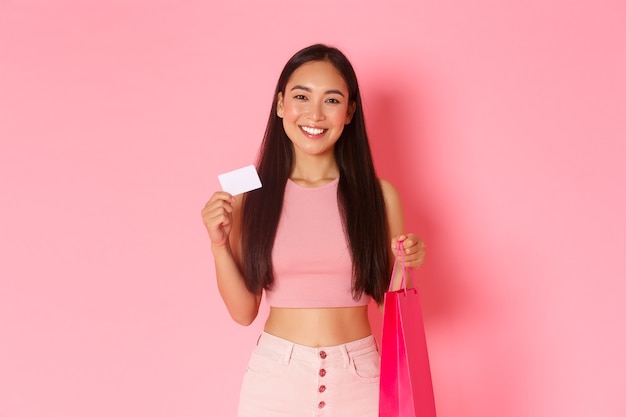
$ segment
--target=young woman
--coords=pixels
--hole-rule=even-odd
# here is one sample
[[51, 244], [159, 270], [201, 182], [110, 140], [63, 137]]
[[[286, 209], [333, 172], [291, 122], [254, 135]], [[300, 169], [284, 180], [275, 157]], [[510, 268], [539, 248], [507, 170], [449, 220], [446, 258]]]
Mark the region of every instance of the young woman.
[[349, 61], [339, 50], [323, 45], [313, 45], [299, 51], [288, 61], [279, 78], [257, 166], [263, 187], [236, 198], [224, 192], [215, 192], [201, 213], [211, 240], [219, 291], [232, 318], [241, 325], [249, 325], [257, 316], [263, 291], [271, 310], [245, 375], [240, 396], [239, 417], [378, 416], [379, 357], [368, 319], [368, 305], [373, 298], [380, 306], [391, 279], [394, 252], [402, 241], [406, 267], [418, 267], [424, 262], [424, 243], [415, 235], [404, 231], [404, 218], [398, 193], [390, 183], [376, 176], [369, 147], [357, 78]]

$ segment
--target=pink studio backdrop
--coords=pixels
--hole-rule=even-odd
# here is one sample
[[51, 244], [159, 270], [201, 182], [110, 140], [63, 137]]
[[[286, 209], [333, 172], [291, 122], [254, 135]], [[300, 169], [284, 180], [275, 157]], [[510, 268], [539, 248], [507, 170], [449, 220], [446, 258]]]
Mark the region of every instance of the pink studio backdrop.
[[626, 3], [620, 0], [546, 1], [321, 1], [313, 3], [275, 0], [222, 3], [194, 1], [4, 1], [0, 5], [0, 417], [234, 416], [241, 376], [263, 320], [245, 328], [231, 322], [217, 293], [207, 237], [198, 212], [218, 185], [216, 174], [253, 162], [263, 130], [276, 78], [286, 59], [299, 48], [319, 40], [342, 47], [355, 64], [361, 83], [378, 171], [402, 191], [409, 228], [421, 234], [428, 244], [428, 264], [418, 273], [424, 304], [439, 417], [626, 416], [625, 252], [626, 172]]

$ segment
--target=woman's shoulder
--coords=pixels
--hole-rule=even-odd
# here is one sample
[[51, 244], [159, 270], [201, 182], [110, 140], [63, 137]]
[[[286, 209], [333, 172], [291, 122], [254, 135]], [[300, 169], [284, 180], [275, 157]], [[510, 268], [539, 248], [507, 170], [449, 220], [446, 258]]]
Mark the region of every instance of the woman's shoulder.
[[385, 201], [399, 200], [400, 197], [397, 188], [389, 181], [379, 177], [379, 181], [383, 195]]

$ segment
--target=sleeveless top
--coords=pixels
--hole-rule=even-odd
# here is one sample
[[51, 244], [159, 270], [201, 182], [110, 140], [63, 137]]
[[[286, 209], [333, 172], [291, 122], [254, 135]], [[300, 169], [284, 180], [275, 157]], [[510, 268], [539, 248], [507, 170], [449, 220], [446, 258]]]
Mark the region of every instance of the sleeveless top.
[[323, 186], [311, 188], [301, 186], [289, 179], [286, 185], [283, 206], [273, 250], [274, 283], [266, 293], [267, 302], [272, 307], [295, 308], [322, 308], [363, 306], [370, 302], [371, 297], [363, 293], [359, 300], [354, 300], [352, 294], [352, 261], [349, 247], [343, 228], [337, 200], [337, 191], [339, 178]]

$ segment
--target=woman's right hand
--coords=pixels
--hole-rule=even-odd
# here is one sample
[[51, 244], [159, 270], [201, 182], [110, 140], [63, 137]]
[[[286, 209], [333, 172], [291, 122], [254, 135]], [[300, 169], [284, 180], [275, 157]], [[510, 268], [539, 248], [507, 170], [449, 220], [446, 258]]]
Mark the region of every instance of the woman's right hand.
[[228, 246], [230, 232], [232, 228], [233, 214], [233, 206], [236, 200], [231, 194], [220, 191], [214, 193], [201, 212], [202, 216], [203, 222], [208, 232], [213, 247], [223, 247]]

